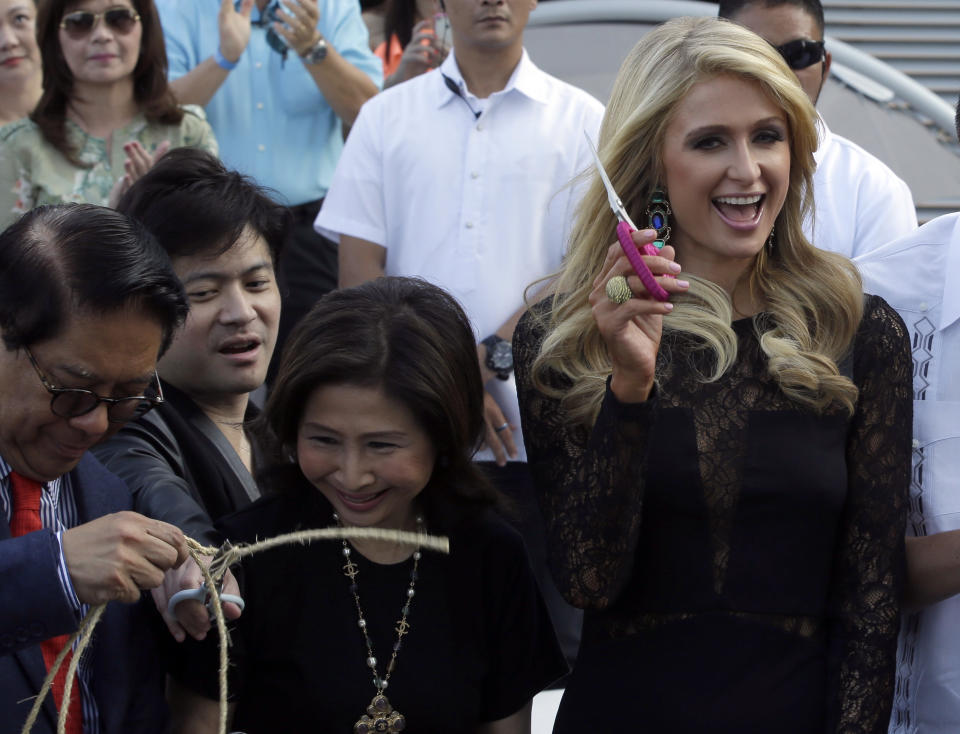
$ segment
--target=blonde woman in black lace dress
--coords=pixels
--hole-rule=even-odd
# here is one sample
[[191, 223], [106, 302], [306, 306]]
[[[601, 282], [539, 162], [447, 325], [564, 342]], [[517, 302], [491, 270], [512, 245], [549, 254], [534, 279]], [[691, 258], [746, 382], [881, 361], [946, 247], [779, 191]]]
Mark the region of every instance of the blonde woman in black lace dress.
[[[666, 303], [651, 298], [617, 245], [609, 246], [616, 223], [597, 175], [590, 182], [554, 296], [532, 308], [520, 324], [514, 342], [524, 430], [547, 522], [555, 581], [571, 602], [587, 610], [581, 654], [561, 704], [555, 732], [786, 733], [887, 731], [904, 563], [903, 547], [911, 431], [911, 357], [902, 322], [882, 299], [862, 295], [858, 277], [847, 259], [815, 249], [802, 235], [817, 141], [813, 108], [775, 49], [741, 27], [713, 19], [679, 19], [653, 30], [632, 50], [619, 74], [600, 134], [600, 156], [631, 217], [643, 227], [658, 190], [669, 200], [670, 239], [658, 256], [643, 258], [670, 297]], [[628, 275], [629, 298], [608, 295], [607, 283], [617, 275]], [[652, 231], [634, 233], [638, 246], [653, 240]]]

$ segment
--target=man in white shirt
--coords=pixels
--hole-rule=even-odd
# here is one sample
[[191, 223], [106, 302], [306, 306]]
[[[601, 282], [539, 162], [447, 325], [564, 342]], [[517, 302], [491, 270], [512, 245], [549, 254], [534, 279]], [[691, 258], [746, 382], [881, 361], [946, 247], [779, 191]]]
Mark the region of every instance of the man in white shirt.
[[[523, 308], [526, 286], [560, 269], [577, 197], [570, 181], [592, 163], [583, 132], [587, 130], [595, 140], [604, 108], [595, 98], [538, 70], [523, 49], [523, 30], [537, 0], [446, 0], [454, 50], [438, 69], [383, 92], [363, 107], [347, 142], [316, 225], [319, 232], [340, 242], [340, 286], [352, 286], [384, 274], [420, 276], [446, 289], [462, 303], [478, 336], [478, 357], [486, 386], [486, 446], [477, 459], [488, 463], [496, 484], [525, 503], [534, 496], [521, 434], [510, 341]], [[542, 584], [547, 584], [543, 545], [529, 532], [524, 533]], [[556, 623], [560, 597], [548, 586], [543, 587]], [[557, 628], [569, 656], [576, 643], [566, 640], [562, 622]]]
[[899, 643], [897, 680], [890, 726], [891, 734], [954, 734], [960, 730], [960, 637], [956, 629], [960, 609], [960, 525], [960, 313], [960, 212], [939, 217], [906, 237], [900, 238], [855, 260], [863, 276], [865, 291], [881, 295], [899, 312], [911, 333], [914, 360], [914, 443], [910, 509], [907, 532], [908, 583], [905, 604], [908, 610], [922, 610], [904, 616]]
[[[817, 168], [814, 178], [815, 216], [805, 222], [805, 232], [809, 240], [819, 248], [855, 257], [916, 229], [916, 213], [910, 188], [881, 161], [849, 140], [831, 132], [824, 121], [819, 118], [820, 145], [815, 154]], [[824, 17], [820, 0], [720, 0], [718, 14], [753, 31], [775, 46], [795, 73], [811, 101], [815, 104], [829, 72], [832, 57], [823, 45]]]

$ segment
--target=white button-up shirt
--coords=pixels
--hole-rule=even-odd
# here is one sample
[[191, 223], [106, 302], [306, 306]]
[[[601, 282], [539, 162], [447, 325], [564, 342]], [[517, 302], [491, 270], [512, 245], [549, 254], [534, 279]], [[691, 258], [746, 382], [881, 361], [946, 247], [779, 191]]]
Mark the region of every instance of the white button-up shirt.
[[[919, 536], [960, 529], [960, 213], [938, 217], [911, 234], [854, 260], [864, 277], [864, 290], [883, 296], [901, 315], [911, 335], [914, 363], [914, 449], [908, 534]], [[958, 734], [960, 724], [960, 596], [955, 596], [904, 618], [899, 642], [897, 679], [890, 732], [898, 734]]]
[[848, 139], [832, 133], [821, 118], [818, 122], [821, 143], [815, 154], [817, 167], [814, 179], [815, 214], [812, 221], [808, 218], [804, 227], [805, 235], [815, 246], [854, 258], [917, 229], [916, 211], [910, 188], [881, 161]]
[[[383, 92], [366, 103], [350, 133], [315, 228], [336, 242], [342, 233], [386, 247], [386, 275], [420, 276], [450, 292], [464, 307], [479, 340], [495, 332], [524, 302], [524, 291], [533, 281], [560, 270], [577, 196], [571, 181], [593, 163], [583, 132], [596, 139], [604, 107], [590, 95], [540, 71], [525, 53], [504, 89], [483, 100], [468, 92], [452, 51], [440, 68]], [[491, 380], [487, 387], [513, 426], [521, 460], [525, 461], [515, 383], [512, 374], [508, 381]], [[440, 73], [450, 77], [461, 91], [459, 96], [449, 89]], [[494, 455], [486, 449], [476, 458], [491, 461]]]

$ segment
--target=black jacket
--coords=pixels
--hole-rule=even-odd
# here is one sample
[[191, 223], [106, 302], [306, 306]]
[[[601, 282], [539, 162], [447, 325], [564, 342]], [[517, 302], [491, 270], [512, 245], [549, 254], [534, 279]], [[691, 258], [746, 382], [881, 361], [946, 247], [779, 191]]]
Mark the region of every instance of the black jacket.
[[[137, 420], [127, 424], [120, 432], [93, 450], [100, 460], [127, 483], [134, 497], [134, 509], [142, 514], [174, 524], [196, 540], [216, 543], [219, 539], [212, 528], [214, 520], [250, 505], [258, 491], [232, 448], [191, 398], [168, 383], [162, 383], [165, 403]], [[251, 403], [244, 419], [249, 423], [259, 412]]]

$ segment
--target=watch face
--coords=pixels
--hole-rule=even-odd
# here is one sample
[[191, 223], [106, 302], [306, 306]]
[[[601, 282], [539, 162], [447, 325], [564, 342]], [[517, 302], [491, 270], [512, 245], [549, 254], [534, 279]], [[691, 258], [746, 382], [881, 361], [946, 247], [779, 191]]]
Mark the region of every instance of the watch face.
[[513, 366], [512, 346], [508, 342], [502, 341], [495, 345], [490, 355], [491, 361], [495, 370], [511, 370]]
[[311, 64], [316, 64], [325, 59], [328, 48], [325, 40], [321, 39], [317, 44], [306, 53], [304, 57], [304, 60]]

